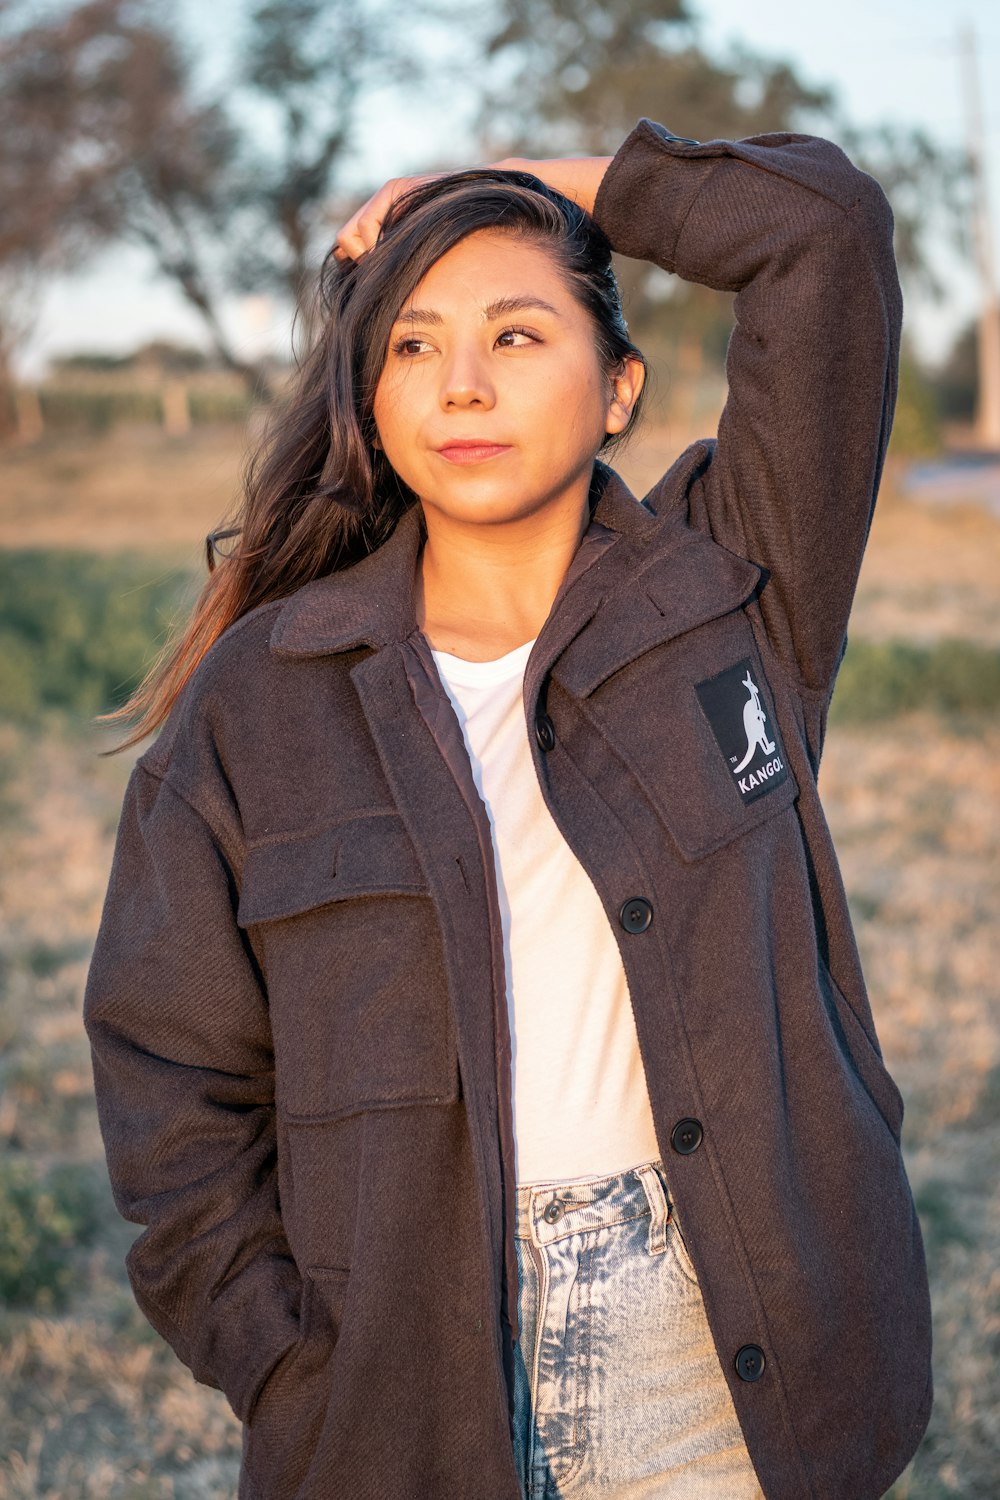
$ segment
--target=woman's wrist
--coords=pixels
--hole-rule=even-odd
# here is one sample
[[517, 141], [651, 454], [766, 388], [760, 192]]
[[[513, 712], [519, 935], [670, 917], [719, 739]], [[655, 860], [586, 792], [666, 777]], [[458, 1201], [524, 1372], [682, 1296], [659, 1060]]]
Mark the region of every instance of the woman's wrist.
[[532, 160], [527, 158], [507, 158], [492, 165], [504, 170], [517, 170], [530, 172], [551, 187], [580, 204], [587, 212], [592, 213], [599, 188], [613, 156]]

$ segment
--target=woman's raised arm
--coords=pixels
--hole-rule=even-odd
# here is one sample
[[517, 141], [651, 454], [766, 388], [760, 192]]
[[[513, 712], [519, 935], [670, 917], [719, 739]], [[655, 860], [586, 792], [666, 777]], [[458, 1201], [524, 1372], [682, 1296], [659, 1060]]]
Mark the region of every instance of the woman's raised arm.
[[[729, 549], [766, 567], [771, 575], [759, 602], [775, 653], [804, 692], [826, 701], [846, 644], [846, 628], [888, 444], [896, 397], [902, 302], [893, 250], [893, 215], [883, 189], [829, 140], [803, 134], [771, 133], [736, 141], [693, 142], [643, 119], [625, 141], [602, 179], [593, 213], [618, 252], [650, 261], [688, 280], [735, 293], [735, 324], [727, 352], [728, 395], [717, 433], [688, 482], [689, 518]], [[655, 509], [676, 502], [668, 479], [648, 497]]]

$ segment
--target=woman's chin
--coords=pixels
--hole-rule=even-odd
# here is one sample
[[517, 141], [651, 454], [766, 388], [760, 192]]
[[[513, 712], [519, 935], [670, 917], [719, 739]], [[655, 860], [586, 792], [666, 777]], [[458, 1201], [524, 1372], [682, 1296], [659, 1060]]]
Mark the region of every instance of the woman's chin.
[[425, 515], [430, 511], [434, 520], [457, 525], [471, 525], [490, 527], [521, 524], [538, 517], [541, 512], [563, 510], [562, 506], [550, 497], [544, 499], [512, 493], [512, 486], [503, 486], [500, 493], [486, 493], [482, 487], [471, 487], [464, 493], [433, 494], [422, 498]]

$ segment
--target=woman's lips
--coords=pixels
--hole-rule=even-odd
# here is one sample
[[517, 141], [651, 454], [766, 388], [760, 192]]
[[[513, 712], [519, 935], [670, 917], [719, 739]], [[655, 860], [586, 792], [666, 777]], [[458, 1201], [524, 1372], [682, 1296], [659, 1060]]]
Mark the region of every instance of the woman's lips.
[[465, 464], [478, 463], [495, 457], [509, 450], [511, 445], [505, 445], [474, 440], [450, 443], [437, 450], [440, 455], [451, 463]]

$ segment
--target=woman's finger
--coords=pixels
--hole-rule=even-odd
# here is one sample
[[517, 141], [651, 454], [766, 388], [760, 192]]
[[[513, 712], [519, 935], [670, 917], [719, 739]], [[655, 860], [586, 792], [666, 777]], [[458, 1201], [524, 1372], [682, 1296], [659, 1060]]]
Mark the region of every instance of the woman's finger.
[[370, 249], [377, 235], [378, 229], [392, 200], [391, 189], [396, 180], [392, 180], [372, 195], [340, 229], [335, 238], [334, 254], [339, 259], [356, 259]]
[[393, 202], [414, 186], [447, 174], [441, 173], [430, 173], [390, 179], [370, 197], [340, 229], [335, 237], [333, 256], [339, 260], [357, 259], [371, 249], [377, 239], [386, 215]]

